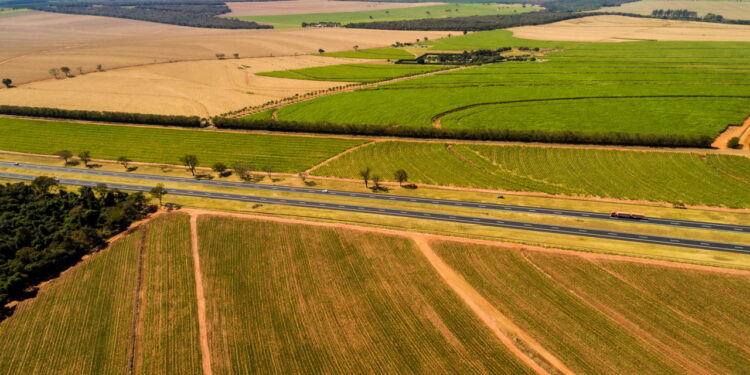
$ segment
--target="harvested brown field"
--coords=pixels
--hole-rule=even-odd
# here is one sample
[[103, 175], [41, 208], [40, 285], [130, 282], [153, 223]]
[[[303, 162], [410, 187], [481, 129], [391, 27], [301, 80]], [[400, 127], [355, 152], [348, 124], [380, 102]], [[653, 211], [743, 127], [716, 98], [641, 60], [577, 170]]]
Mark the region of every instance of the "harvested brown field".
[[750, 41], [750, 26], [683, 21], [639, 18], [620, 16], [594, 16], [569, 20], [551, 24], [536, 26], [525, 26], [510, 29], [515, 37], [528, 39], [558, 41], [597, 42], [621, 42], [647, 40], [670, 41]]
[[445, 4], [440, 2], [410, 3], [383, 2], [346, 1], [328, 0], [292, 0], [288, 1], [248, 2], [228, 2], [227, 4], [232, 11], [226, 16], [246, 16], [279, 15], [313, 13], [354, 12], [361, 11], [418, 7]]
[[216, 59], [215, 54], [222, 53], [229, 57], [236, 53], [245, 58], [317, 53], [320, 47], [330, 52], [348, 50], [357, 44], [361, 49], [386, 46], [398, 41], [412, 40], [426, 36], [433, 40], [446, 36], [448, 32], [394, 31], [328, 28], [309, 29], [259, 30], [229, 30], [193, 28], [114, 18], [34, 12], [24, 12], [13, 16], [0, 18], [0, 35], [2, 35], [3, 47], [0, 51], [0, 75], [11, 78], [18, 84], [51, 78], [50, 69], [68, 65], [76, 75], [80, 66], [86, 72], [93, 72], [100, 63], [105, 70], [130, 66], [190, 60], [205, 60]]
[[697, 12], [700, 17], [710, 13], [721, 15], [729, 19], [739, 19], [746, 20], [750, 19], [750, 2], [744, 1], [703, 1], [699, 0], [695, 1], [689, 0], [646, 0], [622, 4], [619, 6], [603, 8], [597, 11], [612, 12], [619, 12], [649, 15], [656, 9], [685, 9]]
[[178, 62], [169, 64], [154, 64], [86, 74], [69, 79], [49, 80], [30, 83], [10, 90], [0, 90], [0, 104], [48, 107], [71, 109], [210, 116], [291, 96], [342, 85], [347, 82], [334, 82], [288, 79], [258, 76], [253, 73], [356, 62], [365, 62], [369, 60], [347, 59], [306, 55], [294, 56]]

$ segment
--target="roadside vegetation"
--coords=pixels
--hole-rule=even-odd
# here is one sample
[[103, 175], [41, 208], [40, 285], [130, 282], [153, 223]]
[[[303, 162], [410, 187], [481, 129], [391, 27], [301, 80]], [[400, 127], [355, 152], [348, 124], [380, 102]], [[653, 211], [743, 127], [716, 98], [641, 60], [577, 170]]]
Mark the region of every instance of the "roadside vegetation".
[[448, 287], [426, 261], [412, 242], [402, 237], [350, 230], [218, 217], [202, 216], [198, 222], [201, 258], [207, 290], [213, 291], [207, 305], [210, 331], [222, 334], [211, 335], [211, 346], [215, 373], [239, 373], [251, 369], [260, 373], [334, 373], [343, 374], [356, 372], [401, 373], [408, 367], [426, 373], [474, 373], [521, 374], [532, 372], [521, 364]]
[[677, 374], [707, 371], [714, 373], [737, 373], [750, 366], [744, 337], [750, 332], [750, 323], [745, 314], [750, 283], [749, 277], [601, 259], [585, 259], [576, 256], [436, 241], [431, 243], [436, 252], [499, 310], [529, 333], [577, 373], [644, 373]]
[[359, 179], [361, 170], [366, 167], [372, 168], [372, 174], [383, 176], [385, 180], [396, 181], [391, 177], [397, 169], [409, 171], [409, 181], [417, 183], [568, 195], [655, 201], [713, 206], [750, 207], [750, 197], [746, 193], [750, 185], [750, 159], [741, 156], [705, 155], [694, 153], [603, 150], [549, 147], [497, 146], [461, 144], [387, 142], [377, 142], [344, 155], [314, 170], [314, 175]]
[[88, 150], [93, 158], [115, 160], [122, 156], [136, 162], [179, 164], [179, 158], [189, 154], [197, 154], [203, 167], [209, 167], [218, 161], [226, 164], [245, 163], [259, 167], [268, 166], [277, 172], [300, 172], [336, 154], [367, 141], [352, 139], [251, 134], [176, 129], [43, 121], [8, 118], [0, 118], [0, 146], [2, 150], [50, 155], [61, 150], [69, 150], [74, 154]]

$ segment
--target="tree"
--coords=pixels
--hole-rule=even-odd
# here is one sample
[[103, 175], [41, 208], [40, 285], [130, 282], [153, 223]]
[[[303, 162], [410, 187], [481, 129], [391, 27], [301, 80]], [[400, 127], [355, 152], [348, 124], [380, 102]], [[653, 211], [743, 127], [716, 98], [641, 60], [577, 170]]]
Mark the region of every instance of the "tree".
[[192, 154], [188, 154], [178, 159], [180, 162], [190, 170], [192, 175], [195, 176], [195, 168], [197, 167], [198, 163], [198, 159], [196, 155]]
[[46, 176], [39, 176], [32, 181], [31, 185], [34, 190], [40, 195], [48, 193], [52, 187], [55, 187], [59, 185], [57, 180], [53, 178]]
[[354, 46], [353, 47], [353, 48], [355, 52], [358, 51], [359, 47], [360, 46], [356, 45]]
[[240, 179], [244, 181], [248, 181], [252, 179], [252, 173], [251, 175], [252, 167], [252, 166], [248, 164], [241, 163], [237, 163], [232, 166], [232, 168], [234, 172]]
[[380, 184], [381, 178], [381, 176], [379, 175], [373, 175], [372, 178], [373, 186], [373, 190], [380, 190], [381, 186]]
[[64, 161], [64, 165], [67, 166], [69, 162], [69, 161], [73, 156], [72, 152], [68, 150], [62, 150], [54, 153], [54, 154]]
[[128, 166], [131, 161], [130, 159], [125, 156], [119, 156], [117, 160], [123, 167], [123, 168], [127, 170], [128, 168]]
[[49, 74], [53, 76], [55, 79], [59, 79], [59, 76], [60, 72], [57, 68], [53, 68], [49, 70]]
[[99, 197], [105, 197], [109, 190], [108, 186], [104, 183], [98, 183], [94, 188], [94, 189], [99, 195]]
[[225, 54], [223, 53], [216, 53], [216, 55], [214, 55], [218, 58], [216, 59], [223, 60], [225, 58]]
[[239, 53], [234, 53], [233, 56], [235, 59], [239, 59], [240, 57]]
[[12, 79], [8, 78], [4, 78], [2, 81], [3, 84], [8, 88], [12, 88]]
[[394, 174], [395, 179], [398, 183], [399, 181], [399, 186], [403, 186], [403, 183], [407, 181], [408, 179], [408, 175], [406, 171], [402, 169], [398, 169]]
[[83, 69], [82, 67], [78, 67], [77, 69], [80, 75], [83, 75], [84, 73]]
[[322, 54], [326, 52], [325, 51], [323, 48], [319, 48], [318, 51], [318, 53]]
[[101, 72], [103, 71], [103, 67], [102, 64], [98, 64], [96, 67], [97, 71]]
[[69, 67], [65, 66], [64, 66], [60, 68], [60, 70], [66, 77], [70, 77], [70, 73], [71, 69]]
[[369, 187], [369, 180], [371, 172], [371, 171], [370, 167], [366, 167], [365, 169], [360, 171], [360, 176], [363, 178], [365, 186], [368, 187]]
[[212, 169], [215, 172], [221, 175], [227, 170], [227, 166], [223, 163], [219, 162], [213, 164]]
[[87, 167], [90, 165], [88, 164], [91, 160], [90, 152], [88, 151], [84, 151], [78, 154], [79, 159], [83, 162], [85, 167]]
[[273, 168], [270, 166], [265, 166], [264, 165], [263, 170], [267, 174], [269, 181], [273, 181], [272, 176]]
[[155, 187], [150, 190], [150, 195], [154, 198], [158, 199], [159, 201], [159, 206], [162, 206], [162, 200], [164, 196], [168, 194], [168, 192], [164, 187], [162, 184], [157, 184]]

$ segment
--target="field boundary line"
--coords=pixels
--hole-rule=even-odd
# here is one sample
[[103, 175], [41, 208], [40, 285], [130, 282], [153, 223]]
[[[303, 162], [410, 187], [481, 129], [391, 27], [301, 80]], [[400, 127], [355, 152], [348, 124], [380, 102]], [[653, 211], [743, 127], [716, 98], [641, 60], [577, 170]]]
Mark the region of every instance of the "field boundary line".
[[455, 108], [442, 112], [433, 116], [431, 120], [433, 127], [438, 128], [442, 128], [442, 124], [441, 119], [447, 115], [465, 110], [483, 106], [508, 104], [527, 103], [541, 102], [586, 100], [595, 99], [645, 99], [658, 98], [662, 99], [677, 98], [723, 98], [750, 99], [750, 96], [736, 95], [648, 95], [646, 96], [603, 96], [581, 97], [554, 98], [534, 99], [528, 99], [492, 102], [476, 103]]
[[190, 213], [190, 224], [192, 256], [193, 260], [196, 289], [196, 297], [200, 345], [202, 368], [203, 375], [212, 375], [211, 358], [210, 348], [208, 339], [206, 313], [206, 306], [202, 274], [200, 266], [198, 233], [197, 228], [197, 221], [199, 214]]
[[575, 374], [566, 365], [547, 350], [533, 338], [519, 327], [510, 319], [499, 311], [466, 280], [439, 257], [434, 251], [425, 237], [418, 235], [411, 235], [412, 239], [425, 257], [450, 288], [455, 292], [500, 340], [514, 354], [539, 374], [560, 374], [571, 375]]
[[315, 170], [339, 158], [344, 155], [358, 150], [366, 146], [372, 145], [376, 143], [376, 141], [369, 141], [371, 142], [366, 142], [352, 147], [330, 157], [319, 163], [312, 166], [303, 172], [306, 174], [311, 173]]
[[134, 375], [137, 366], [138, 348], [138, 332], [140, 327], [142, 314], [143, 314], [142, 307], [143, 280], [144, 254], [148, 237], [148, 226], [144, 226], [138, 246], [137, 265], [136, 276], [133, 311], [133, 315], [131, 324], [130, 343], [130, 351], [128, 359], [128, 375]]

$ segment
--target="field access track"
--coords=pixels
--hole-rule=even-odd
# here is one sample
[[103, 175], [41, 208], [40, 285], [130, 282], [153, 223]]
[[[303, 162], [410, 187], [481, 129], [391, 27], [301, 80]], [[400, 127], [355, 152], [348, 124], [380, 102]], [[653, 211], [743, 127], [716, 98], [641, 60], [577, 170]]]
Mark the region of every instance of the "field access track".
[[[750, 245], [744, 245], [659, 236], [601, 230], [587, 229], [572, 227], [520, 222], [507, 220], [490, 219], [460, 215], [431, 213], [418, 211], [380, 208], [357, 205], [342, 204], [279, 198], [263, 197], [247, 195], [211, 192], [182, 189], [169, 189], [169, 194], [176, 195], [203, 198], [272, 204], [352, 212], [369, 213], [373, 214], [471, 224], [494, 227], [570, 235], [662, 245], [728, 252], [744, 254], [750, 254]], [[108, 187], [122, 190], [148, 192], [153, 188], [148, 186], [110, 183]], [[85, 180], [58, 178], [58, 182], [63, 185], [86, 186], [95, 187], [99, 182]], [[20, 180], [33, 180], [38, 176], [9, 173], [0, 173], [0, 178]]]
[[616, 221], [621, 222], [625, 220], [631, 223], [638, 223], [671, 226], [689, 229], [697, 229], [727, 231], [737, 233], [750, 233], [750, 226], [659, 218], [650, 217], [645, 220], [638, 221], [612, 217], [607, 213], [512, 205], [467, 201], [427, 198], [407, 196], [378, 194], [296, 187], [268, 185], [226, 181], [200, 180], [188, 178], [155, 175], [81, 169], [73, 169], [61, 167], [20, 163], [0, 162], [0, 167], [13, 167], [54, 172], [75, 173], [90, 175], [184, 183], [258, 190], [264, 190], [293, 193], [314, 194], [328, 196], [339, 196], [343, 197], [408, 203], [427, 204], [455, 207], [484, 209], [546, 215], [565, 216], [592, 219]]

